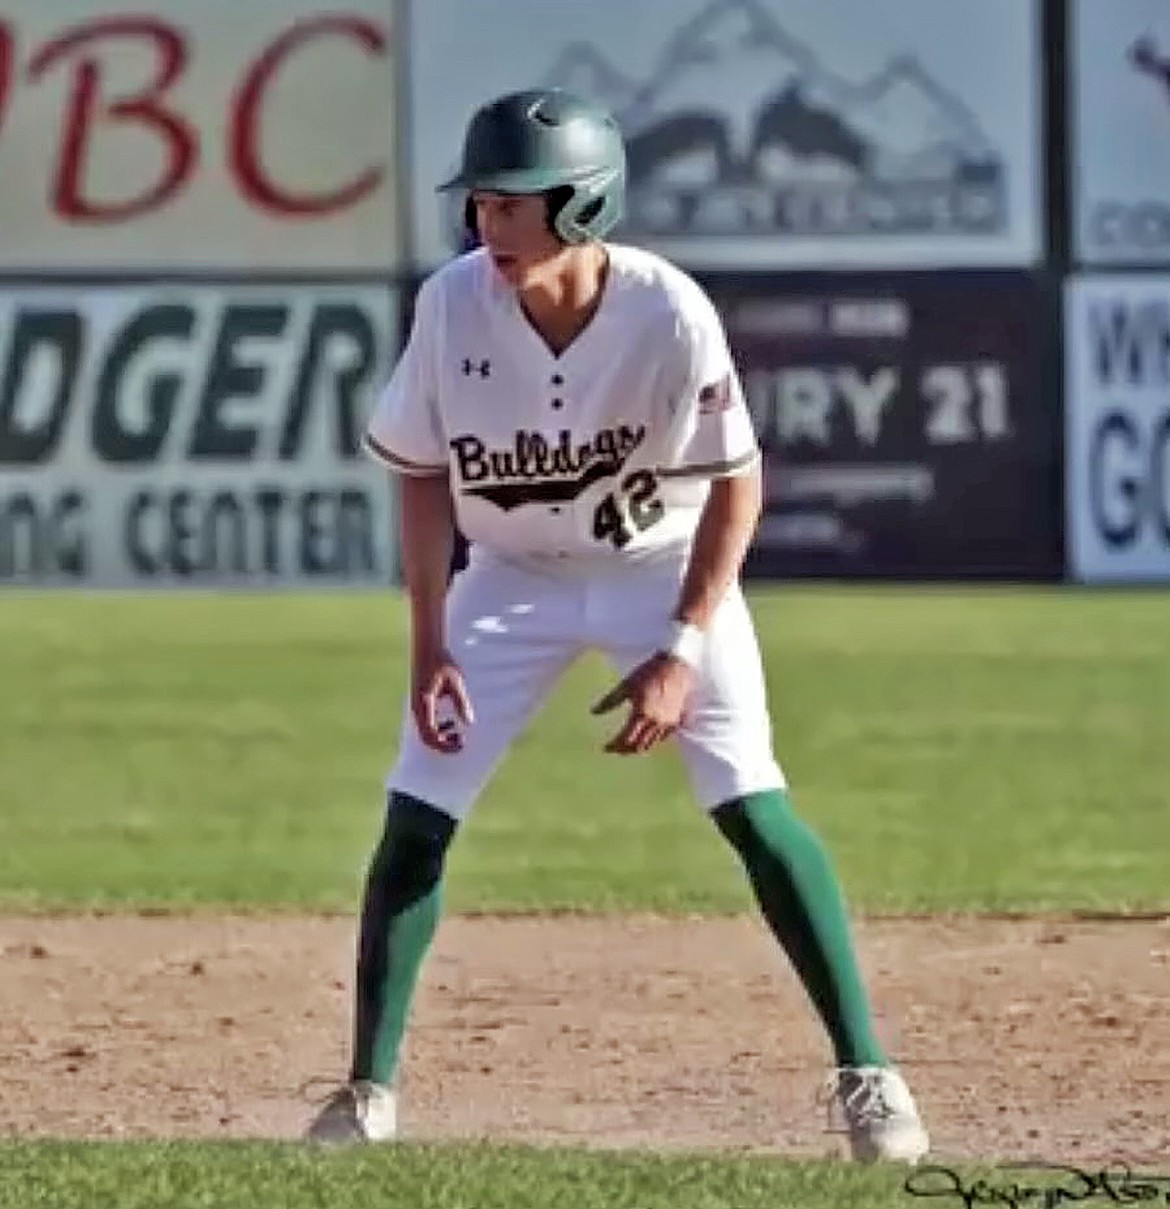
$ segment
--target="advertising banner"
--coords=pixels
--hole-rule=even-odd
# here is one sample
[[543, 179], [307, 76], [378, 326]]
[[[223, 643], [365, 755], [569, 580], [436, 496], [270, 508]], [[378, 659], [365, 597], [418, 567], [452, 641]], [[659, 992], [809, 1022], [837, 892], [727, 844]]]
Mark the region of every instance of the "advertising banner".
[[388, 476], [359, 449], [364, 423], [399, 344], [398, 300], [386, 287], [314, 286], [31, 289], [0, 292], [0, 584], [133, 588], [322, 586], [388, 583], [393, 575]]
[[428, 0], [412, 9], [409, 54], [414, 239], [421, 263], [436, 264], [458, 244], [459, 199], [444, 205], [433, 189], [455, 169], [465, 126], [475, 108], [496, 95], [535, 85], [559, 85], [591, 97], [616, 114], [627, 140], [629, 168], [628, 213], [618, 237], [663, 252], [687, 267], [706, 270], [804, 267], [1031, 266], [1042, 254], [1039, 5], [1029, 0], [730, 0], [594, 0], [587, 9], [532, 0]]
[[1059, 414], [1044, 367], [1051, 362], [1054, 301], [1024, 273], [924, 277], [868, 276], [800, 287], [789, 278], [765, 282], [751, 278], [707, 283], [721, 311], [765, 454], [765, 510], [746, 570], [758, 576], [1055, 578], [1060, 575]]
[[1170, 582], [1170, 275], [1076, 278], [1066, 285], [1066, 471], [1069, 563], [1072, 577], [1085, 582]]
[[1075, 259], [1089, 266], [1170, 264], [1170, 9], [1160, 0], [1075, 0], [1070, 10], [1071, 138], [1070, 156]]
[[396, 169], [394, 0], [205, 0], [183, 6], [163, 0], [145, 0], [129, 8], [98, 0], [8, 0], [0, 14], [0, 272], [193, 270], [396, 271], [401, 265]]

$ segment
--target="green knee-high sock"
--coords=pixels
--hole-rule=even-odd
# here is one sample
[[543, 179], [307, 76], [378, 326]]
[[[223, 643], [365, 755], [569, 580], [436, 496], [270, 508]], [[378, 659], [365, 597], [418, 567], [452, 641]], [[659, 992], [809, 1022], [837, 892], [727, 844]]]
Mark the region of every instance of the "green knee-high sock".
[[796, 815], [785, 792], [776, 790], [748, 795], [720, 805], [712, 814], [715, 824], [740, 855], [766, 921], [787, 954], [827, 1030], [839, 1066], [888, 1065], [888, 1060], [874, 1030], [868, 999], [858, 967], [840, 887], [826, 851], [814, 832]]
[[448, 815], [414, 798], [394, 792], [390, 798], [383, 835], [372, 860], [366, 882], [358, 949], [352, 1078], [391, 1084], [397, 1071], [402, 1039], [422, 962], [432, 940], [441, 912], [441, 879], [445, 854], [457, 824]]

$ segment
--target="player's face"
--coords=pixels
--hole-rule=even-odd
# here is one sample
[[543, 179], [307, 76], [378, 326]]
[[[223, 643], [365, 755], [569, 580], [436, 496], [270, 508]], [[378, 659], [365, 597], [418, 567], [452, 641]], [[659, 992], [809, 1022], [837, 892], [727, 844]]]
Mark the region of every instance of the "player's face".
[[545, 198], [541, 195], [508, 194], [477, 190], [472, 195], [476, 221], [480, 237], [501, 276], [514, 287], [521, 288], [530, 280], [532, 275], [562, 251], [562, 244], [548, 228]]

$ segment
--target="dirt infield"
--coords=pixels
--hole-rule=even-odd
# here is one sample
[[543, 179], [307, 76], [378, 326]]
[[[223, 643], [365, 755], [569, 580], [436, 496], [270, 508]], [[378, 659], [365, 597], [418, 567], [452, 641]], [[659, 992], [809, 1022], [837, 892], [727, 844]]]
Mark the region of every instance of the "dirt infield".
[[[817, 1101], [828, 1055], [798, 985], [755, 920], [538, 918], [451, 918], [442, 926], [416, 1006], [400, 1090], [403, 1132], [414, 1138], [468, 1137], [668, 1148], [729, 1148], [811, 1155], [842, 1153]], [[23, 1136], [296, 1136], [326, 1086], [301, 1084], [338, 1075], [346, 1047], [354, 924], [346, 918], [0, 918], [0, 1134]], [[959, 920], [861, 921], [856, 934], [885, 1035], [916, 1090], [940, 1158], [1036, 1158], [1081, 1163], [1123, 1159], [1148, 1169], [1170, 1158], [1170, 926], [1162, 922]]]

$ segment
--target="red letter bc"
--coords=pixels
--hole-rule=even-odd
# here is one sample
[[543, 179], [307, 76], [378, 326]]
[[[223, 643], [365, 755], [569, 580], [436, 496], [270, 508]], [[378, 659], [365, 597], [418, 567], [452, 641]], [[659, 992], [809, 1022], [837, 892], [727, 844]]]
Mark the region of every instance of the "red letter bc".
[[319, 216], [354, 205], [376, 187], [383, 174], [382, 167], [372, 167], [359, 177], [329, 193], [313, 195], [295, 194], [279, 185], [266, 171], [261, 161], [258, 131], [265, 94], [277, 72], [294, 51], [307, 42], [331, 34], [349, 37], [371, 55], [385, 54], [386, 38], [378, 26], [358, 16], [323, 16], [295, 24], [262, 53], [246, 74], [233, 106], [228, 151], [229, 166], [245, 197], [258, 206], [290, 216]]
[[[163, 106], [165, 95], [185, 69], [188, 55], [182, 35], [171, 26], [149, 17], [112, 17], [76, 26], [44, 46], [33, 58], [27, 71], [34, 81], [59, 60], [84, 47], [112, 38], [138, 38], [147, 40], [156, 51], [158, 67], [154, 79], [137, 94], [103, 104], [100, 62], [92, 55], [80, 58], [76, 64], [73, 88], [64, 124], [61, 152], [53, 192], [53, 207], [63, 218], [74, 221], [116, 222], [156, 208], [186, 182], [195, 166], [198, 152], [198, 134], [185, 119]], [[98, 201], [85, 195], [85, 168], [97, 121], [134, 121], [153, 130], [166, 146], [167, 162], [160, 180], [140, 195], [116, 200]]]
[[8, 100], [15, 77], [15, 39], [10, 26], [6, 23], [0, 20], [0, 130], [2, 130], [6, 113]]

